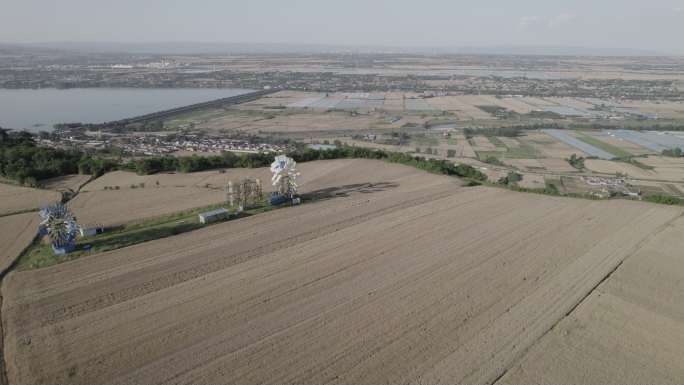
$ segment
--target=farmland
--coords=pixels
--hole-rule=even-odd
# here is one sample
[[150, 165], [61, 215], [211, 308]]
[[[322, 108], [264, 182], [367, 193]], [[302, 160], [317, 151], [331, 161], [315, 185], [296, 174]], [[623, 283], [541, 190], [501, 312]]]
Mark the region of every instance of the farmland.
[[[602, 202], [530, 195], [483, 187], [466, 188], [453, 178], [428, 174], [409, 167], [374, 161], [342, 161], [308, 163], [306, 192], [326, 195], [329, 199], [220, 224], [186, 234], [100, 254], [43, 269], [11, 272], [3, 282], [3, 319], [8, 379], [12, 384], [173, 383], [340, 383], [344, 384], [411, 383], [491, 383], [513, 365], [540, 339], [580, 303], [612, 271], [624, 261], [626, 266], [641, 253], [652, 255], [643, 245], [656, 245], [654, 236], [682, 216], [682, 209], [624, 201]], [[668, 266], [677, 261], [666, 258], [656, 262]]]
[[521, 361], [501, 380], [502, 384], [546, 383], [601, 384], [649, 383], [654, 384], [679, 384], [684, 376], [684, 366], [681, 359], [684, 354], [684, 314], [681, 307], [684, 276], [680, 251], [684, 245], [681, 235], [684, 221], [680, 218], [661, 231], [646, 239], [644, 244], [629, 258], [576, 309], [527, 353]]
[[[98, 224], [106, 226], [117, 226], [155, 218], [186, 210], [227, 202], [227, 186], [229, 181], [236, 183], [245, 178], [261, 178], [265, 194], [273, 190], [270, 184], [271, 172], [266, 168], [259, 169], [229, 169], [224, 172], [212, 171], [184, 174], [171, 173], [142, 176], [129, 172], [119, 171], [110, 173], [84, 186], [81, 193], [68, 204], [70, 208], [82, 224], [92, 226]], [[322, 182], [329, 181], [342, 172], [346, 176], [362, 162], [357, 160], [339, 160], [337, 161], [322, 161], [315, 164], [303, 163], [298, 167], [304, 175], [299, 182], [303, 193], [314, 192]], [[366, 170], [371, 173], [378, 166], [372, 166]]]
[[24, 249], [30, 245], [36, 235], [39, 222], [39, 218], [38, 213], [31, 212], [27, 213], [0, 217], [0, 274], [4, 273], [13, 263]]
[[0, 216], [11, 214], [37, 210], [43, 206], [51, 203], [55, 203], [61, 201], [61, 194], [55, 191], [45, 190], [18, 186], [4, 183], [0, 183]]

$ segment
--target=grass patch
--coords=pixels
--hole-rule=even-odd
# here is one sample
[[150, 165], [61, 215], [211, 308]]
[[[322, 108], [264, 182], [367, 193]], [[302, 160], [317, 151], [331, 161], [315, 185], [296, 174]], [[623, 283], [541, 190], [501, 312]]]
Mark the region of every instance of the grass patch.
[[628, 158], [634, 155], [620, 148], [602, 141], [593, 137], [587, 136], [580, 133], [577, 138], [582, 141], [593, 146], [601, 149], [607, 152], [612, 154], [618, 158]]
[[439, 146], [439, 140], [436, 138], [424, 135], [418, 134], [420, 135], [416, 135], [412, 136], [411, 140], [411, 144], [414, 146], [424, 146], [435, 147]]
[[684, 205], [684, 199], [663, 195], [650, 195], [643, 197], [643, 200], [648, 202], [667, 205], [675, 205], [680, 206]]
[[614, 160], [618, 161], [623, 162], [630, 164], [647, 171], [650, 171], [655, 169], [655, 167], [651, 166], [645, 164], [640, 162], [633, 157], [628, 157], [630, 158], [618, 158]]
[[494, 146], [499, 147], [507, 148], [507, 146], [497, 137], [493, 136], [490, 136], [486, 137]]
[[[81, 257], [96, 254], [188, 232], [226, 221], [221, 221], [204, 225], [199, 222], [197, 214], [226, 206], [224, 205], [212, 205], [204, 207], [176, 213], [120, 227], [114, 230], [95, 236], [78, 239], [75, 251], [66, 255], [54, 255], [50, 245], [37, 239], [19, 258], [17, 264], [17, 270], [24, 270], [42, 268], [77, 259]], [[266, 201], [260, 205], [251, 209], [246, 210], [238, 216], [232, 215], [227, 221], [250, 216], [276, 209]]]
[[509, 147], [505, 145], [505, 143], [496, 137], [491, 136], [487, 138], [494, 146], [507, 149], [504, 151], [477, 151], [478, 159], [483, 160], [491, 156], [496, 157], [514, 159], [535, 159], [539, 157], [536, 149], [532, 145], [518, 141], [520, 146], [516, 147]]
[[516, 147], [507, 147], [506, 157], [510, 158], [519, 159], [535, 159], [539, 157], [538, 151], [534, 147], [529, 144], [518, 141], [520, 146]]

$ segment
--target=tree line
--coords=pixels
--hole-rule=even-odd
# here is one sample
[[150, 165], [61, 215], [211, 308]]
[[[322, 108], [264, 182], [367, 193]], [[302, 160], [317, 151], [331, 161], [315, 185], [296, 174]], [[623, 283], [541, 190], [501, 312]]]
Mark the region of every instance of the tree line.
[[[26, 185], [38, 186], [43, 179], [79, 173], [97, 177], [112, 170], [127, 170], [146, 175], [162, 172], [193, 172], [217, 169], [268, 167], [272, 163], [274, 155], [270, 153], [252, 153], [238, 154], [227, 152], [214, 156], [189, 156], [185, 157], [155, 156], [129, 160], [123, 163], [113, 159], [86, 153], [77, 149], [57, 149], [37, 146], [31, 134], [23, 132], [11, 132], [0, 128], [0, 175]], [[383, 160], [412, 166], [432, 173], [457, 176], [480, 181], [486, 180], [486, 176], [473, 167], [466, 165], [455, 165], [451, 162], [374, 149], [344, 146], [333, 149], [318, 150], [309, 148], [294, 150], [287, 154], [298, 162], [305, 162], [319, 160], [354, 158]]]

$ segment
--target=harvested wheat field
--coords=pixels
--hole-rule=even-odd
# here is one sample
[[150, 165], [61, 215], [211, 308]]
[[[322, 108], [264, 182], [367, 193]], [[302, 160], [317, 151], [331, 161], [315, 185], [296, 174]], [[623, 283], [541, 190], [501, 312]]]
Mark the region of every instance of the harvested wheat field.
[[668, 226], [663, 226], [660, 232], [644, 239], [644, 244], [639, 248], [575, 310], [537, 344], [530, 351], [502, 380], [501, 384], [615, 384], [665, 384], [680, 385], [684, 376], [684, 280], [684, 259], [682, 259], [684, 220], [680, 217]]
[[37, 233], [38, 226], [40, 222], [38, 213], [34, 212], [0, 217], [0, 274], [4, 273], [6, 269], [10, 267], [22, 251], [30, 245]]
[[470, 140], [472, 140], [473, 146], [474, 151], [478, 152], [479, 151], [505, 151], [505, 149], [501, 149], [496, 147], [487, 137], [481, 136], [475, 136]]
[[538, 132], [534, 132], [520, 138], [521, 142], [523, 142], [533, 146], [537, 151], [545, 157], [559, 159], [565, 159], [570, 158], [570, 156], [574, 154], [578, 156], [587, 157], [585, 153], [578, 149], [570, 146], [557, 140], [546, 133]]
[[[225, 173], [214, 171], [191, 173], [164, 173], [141, 176], [131, 172], [117, 171], [105, 175], [84, 186], [81, 193], [68, 204], [80, 223], [88, 226], [98, 224], [106, 226], [116, 226], [151, 219], [181, 211], [227, 202], [226, 186], [230, 180], [236, 183], [245, 178], [260, 178], [265, 193], [272, 191], [271, 174], [268, 168], [256, 169], [227, 169]], [[303, 192], [314, 191], [320, 183], [319, 178], [330, 178], [326, 173], [357, 172], [358, 160], [338, 160], [312, 163], [302, 163], [297, 166], [303, 175], [298, 181]], [[366, 172], [374, 172], [372, 167]]]
[[542, 189], [546, 187], [545, 179], [543, 175], [533, 174], [523, 174], [523, 179], [517, 184], [521, 187], [525, 188], [538, 189]]
[[625, 174], [630, 177], [641, 179], [658, 179], [658, 175], [654, 171], [643, 169], [634, 165], [624, 162], [612, 161], [597, 159], [587, 159], [585, 162], [585, 167], [589, 170], [600, 173], [611, 174], [615, 175], [616, 173]]
[[12, 384], [376, 384], [380, 383], [481, 384], [494, 382], [622, 261], [639, 250], [643, 243], [681, 213], [680, 209], [629, 202], [600, 202], [528, 195], [484, 187], [464, 188], [457, 179], [432, 175], [405, 166], [369, 161], [354, 161], [353, 167], [337, 168], [336, 162], [323, 162], [314, 188], [331, 199], [233, 221], [178, 236], [109, 252], [43, 269], [10, 273], [3, 283], [3, 315], [8, 378]]
[[68, 203], [69, 207], [82, 225], [96, 225], [115, 226], [158, 217], [180, 211], [226, 202], [227, 197], [225, 188], [229, 180], [235, 182], [248, 177], [261, 178], [267, 191], [270, 186], [270, 172], [266, 169], [233, 169], [223, 173], [212, 171], [193, 173], [166, 173], [141, 176], [131, 172], [117, 171], [105, 175], [85, 185], [79, 195]]
[[476, 158], [477, 156], [475, 152], [469, 142], [464, 135], [460, 134], [454, 136], [456, 140], [456, 156], [460, 158]]
[[645, 158], [639, 158], [638, 161], [654, 168], [655, 173], [657, 174], [659, 179], [663, 179], [675, 181], [680, 181], [684, 180], [684, 158], [676, 158], [660, 156], [649, 156]]
[[552, 172], [567, 173], [574, 173], [579, 171], [570, 165], [565, 159], [561, 159], [557, 158], [556, 159], [550, 158], [546, 158], [542, 159], [539, 159], [539, 161], [545, 169]]
[[35, 210], [52, 203], [56, 203], [61, 201], [61, 194], [55, 191], [30, 188], [0, 183], [0, 216], [21, 212]]
[[545, 166], [541, 163], [540, 159], [505, 159], [505, 163], [523, 171], [545, 170]]
[[70, 191], [77, 192], [83, 186], [90, 181], [92, 177], [89, 175], [82, 175], [76, 174], [74, 175], [69, 175], [47, 179], [42, 181], [41, 182], [42, 187], [46, 189], [58, 191]]

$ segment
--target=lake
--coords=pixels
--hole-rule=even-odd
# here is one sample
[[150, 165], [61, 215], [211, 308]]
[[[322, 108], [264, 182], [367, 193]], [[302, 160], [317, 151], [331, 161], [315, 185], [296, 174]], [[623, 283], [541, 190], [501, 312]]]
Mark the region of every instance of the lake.
[[239, 89], [146, 89], [124, 88], [87, 88], [83, 89], [69, 89], [65, 90], [49, 89], [26, 90], [0, 89], [0, 128], [26, 129], [30, 131], [51, 131], [53, 125], [59, 123], [103, 123], [183, 106], [247, 93], [252, 91]]

